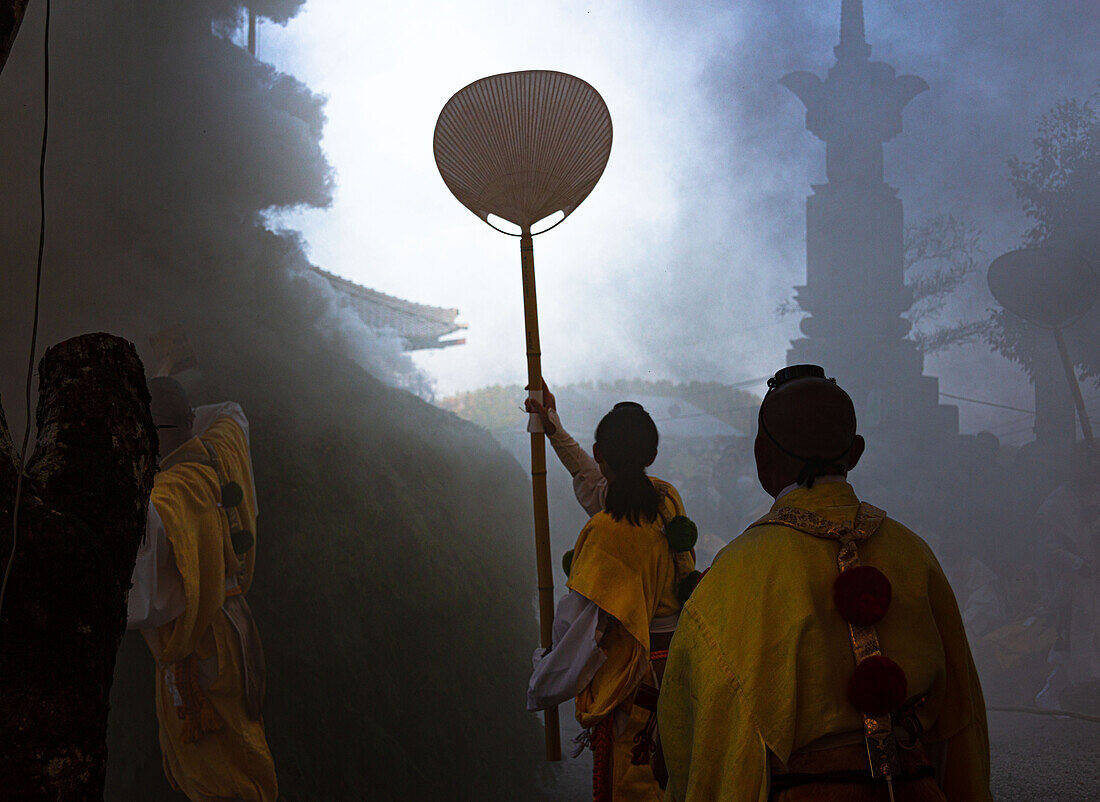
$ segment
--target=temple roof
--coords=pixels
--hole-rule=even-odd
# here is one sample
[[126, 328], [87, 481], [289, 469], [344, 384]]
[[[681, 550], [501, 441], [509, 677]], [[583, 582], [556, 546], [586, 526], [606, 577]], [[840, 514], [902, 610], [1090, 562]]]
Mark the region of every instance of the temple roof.
[[345, 299], [367, 326], [377, 329], [390, 329], [405, 341], [405, 351], [441, 348], [465, 343], [465, 338], [446, 340], [440, 338], [467, 328], [467, 324], [455, 322], [459, 313], [458, 309], [436, 307], [417, 303], [399, 298], [365, 287], [314, 266], [314, 271], [329, 282], [333, 289]]

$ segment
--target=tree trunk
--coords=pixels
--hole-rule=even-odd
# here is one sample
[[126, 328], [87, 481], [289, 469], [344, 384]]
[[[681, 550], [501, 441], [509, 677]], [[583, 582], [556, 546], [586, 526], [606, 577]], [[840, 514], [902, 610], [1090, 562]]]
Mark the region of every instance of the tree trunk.
[[28, 0], [0, 0], [0, 70], [2, 70], [17, 35], [25, 13]]
[[[143, 367], [131, 343], [111, 335], [91, 334], [68, 340], [48, 350], [39, 364], [40, 394], [36, 417], [39, 438], [26, 470], [19, 511], [18, 542], [0, 620], [0, 795], [6, 800], [102, 800], [105, 779], [108, 700], [118, 647], [126, 625], [126, 597], [138, 547], [144, 534], [147, 506], [155, 472], [156, 443]], [[6, 564], [12, 543], [12, 516], [17, 458], [0, 408], [0, 568]]]

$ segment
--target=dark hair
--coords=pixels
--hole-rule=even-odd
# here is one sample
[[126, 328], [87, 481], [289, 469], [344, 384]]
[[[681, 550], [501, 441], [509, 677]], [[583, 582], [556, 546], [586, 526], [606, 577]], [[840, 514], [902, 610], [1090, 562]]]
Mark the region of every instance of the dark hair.
[[633, 402], [620, 402], [601, 420], [596, 430], [595, 439], [600, 451], [601, 458], [613, 470], [613, 478], [609, 483], [604, 508], [616, 522], [625, 518], [633, 525], [655, 521], [658, 516], [660, 498], [644, 469], [657, 456], [658, 432], [653, 420], [640, 404]]

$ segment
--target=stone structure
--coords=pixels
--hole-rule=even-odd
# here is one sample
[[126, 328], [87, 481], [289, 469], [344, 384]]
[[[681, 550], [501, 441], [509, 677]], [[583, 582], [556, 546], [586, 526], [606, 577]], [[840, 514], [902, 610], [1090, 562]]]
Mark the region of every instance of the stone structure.
[[865, 42], [862, 0], [842, 0], [840, 43], [834, 49], [837, 60], [824, 81], [810, 72], [793, 72], [780, 81], [807, 106], [806, 128], [826, 143], [826, 184], [816, 185], [807, 202], [807, 284], [796, 288], [799, 306], [810, 315], [800, 323], [805, 337], [794, 341], [788, 353], [789, 364], [819, 363], [851, 393], [864, 428], [930, 436], [958, 433], [958, 408], [939, 404], [938, 380], [923, 375], [923, 356], [912, 341], [905, 339], [911, 324], [900, 316], [910, 308], [913, 298], [903, 279], [903, 209], [896, 189], [884, 184], [883, 145], [902, 131], [902, 109], [929, 86], [916, 76], [896, 76], [893, 66], [870, 60], [871, 47]]

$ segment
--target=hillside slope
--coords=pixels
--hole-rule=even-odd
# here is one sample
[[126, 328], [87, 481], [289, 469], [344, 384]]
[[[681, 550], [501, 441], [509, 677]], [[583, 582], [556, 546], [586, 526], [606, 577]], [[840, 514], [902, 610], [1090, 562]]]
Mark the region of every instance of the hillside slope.
[[[532, 606], [534, 571], [529, 540], [529, 491], [519, 466], [482, 431], [399, 390], [385, 387], [348, 361], [327, 358], [296, 365], [251, 362], [200, 384], [208, 399], [238, 397], [251, 417], [259, 506], [257, 577], [250, 598], [264, 641], [270, 672], [266, 720], [285, 799], [534, 798], [540, 748], [537, 722], [522, 710], [528, 660], [537, 633]], [[131, 636], [121, 653], [112, 703], [108, 800], [171, 799], [161, 775], [152, 710], [152, 662], [141, 640]]]

